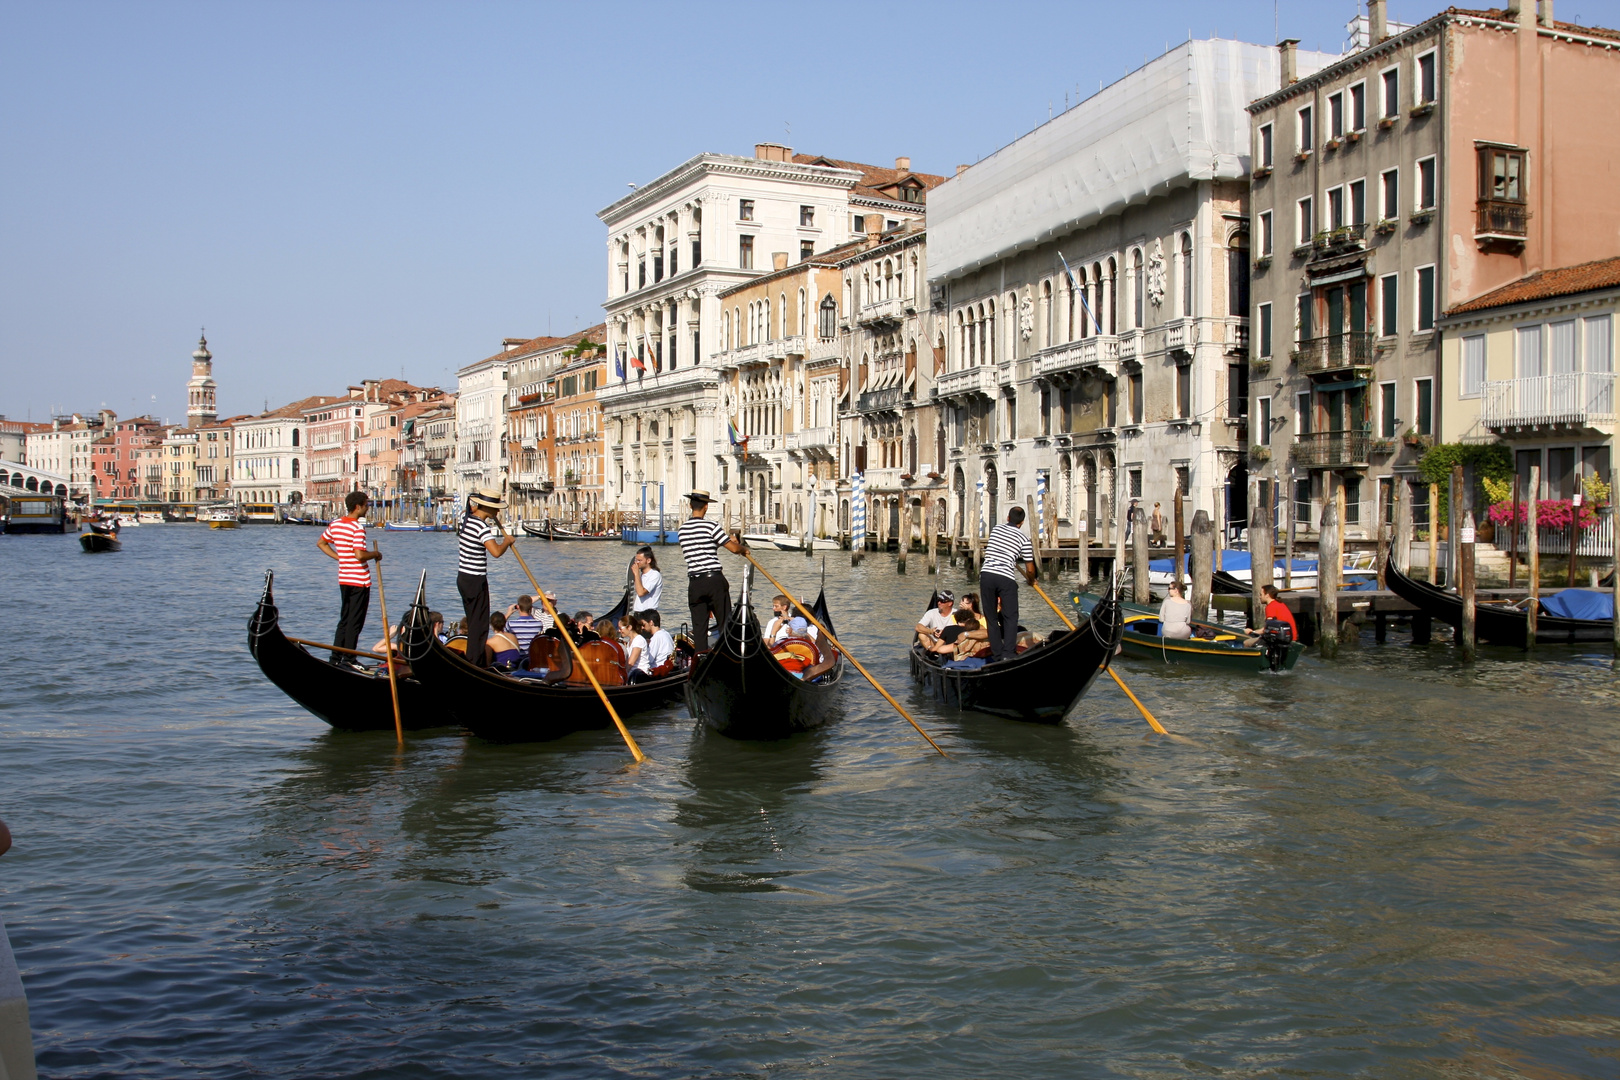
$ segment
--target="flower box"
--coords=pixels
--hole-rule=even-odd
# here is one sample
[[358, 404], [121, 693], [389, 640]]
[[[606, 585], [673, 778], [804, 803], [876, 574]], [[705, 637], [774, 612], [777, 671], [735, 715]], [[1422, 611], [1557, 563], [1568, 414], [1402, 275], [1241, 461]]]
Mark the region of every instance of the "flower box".
[[1341, 143], [1340, 139], [1336, 138], [1330, 138], [1325, 143], [1323, 148], [1327, 151], [1335, 151], [1340, 147]]
[[1387, 131], [1393, 128], [1398, 118], [1395, 116], [1387, 116], [1380, 119], [1379, 126], [1382, 131]]
[[1356, 143], [1360, 141], [1364, 134], [1364, 129], [1358, 129], [1347, 133], [1346, 138], [1350, 143]]
[[1414, 118], [1420, 118], [1430, 115], [1435, 110], [1435, 102], [1432, 101], [1413, 105], [1409, 111], [1409, 115]]
[[1312, 250], [1312, 246], [1309, 242], [1298, 245], [1294, 248], [1292, 253], [1295, 258], [1302, 258], [1308, 256]]
[[1304, 149], [1295, 154], [1293, 160], [1297, 163], [1305, 163], [1311, 156], [1313, 152], [1309, 149]]
[[1416, 225], [1427, 225], [1432, 219], [1435, 212], [1433, 208], [1428, 208], [1413, 212], [1410, 216], [1410, 221]]
[[1398, 226], [1398, 221], [1394, 219], [1380, 219], [1374, 226], [1374, 231], [1379, 234], [1384, 235], [1394, 234]]
[[1255, 272], [1262, 272], [1269, 267], [1272, 260], [1271, 256], [1267, 255], [1256, 258], [1254, 262], [1254, 268]]
[[1274, 172], [1272, 166], [1261, 166], [1252, 170], [1252, 177], [1255, 179], [1263, 179], [1269, 176]]

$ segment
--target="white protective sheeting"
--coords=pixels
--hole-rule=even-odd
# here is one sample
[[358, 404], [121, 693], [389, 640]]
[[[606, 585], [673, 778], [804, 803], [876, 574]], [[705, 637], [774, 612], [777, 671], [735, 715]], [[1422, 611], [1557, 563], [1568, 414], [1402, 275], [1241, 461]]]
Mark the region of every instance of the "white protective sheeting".
[[[1280, 59], [1276, 48], [1215, 38], [1180, 45], [929, 192], [927, 210], [929, 279], [939, 281], [973, 270], [1007, 254], [1076, 230], [1166, 189], [1197, 180], [1245, 178], [1250, 168], [1250, 120], [1246, 105], [1279, 89]], [[1299, 52], [1299, 77], [1311, 74], [1336, 58], [1332, 53]]]

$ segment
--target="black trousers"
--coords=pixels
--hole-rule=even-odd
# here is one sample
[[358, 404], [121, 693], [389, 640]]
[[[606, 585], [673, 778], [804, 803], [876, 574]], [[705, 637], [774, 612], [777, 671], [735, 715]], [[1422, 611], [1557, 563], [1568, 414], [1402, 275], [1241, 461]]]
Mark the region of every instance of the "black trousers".
[[[334, 645], [346, 649], [357, 650], [369, 607], [370, 586], [340, 585], [341, 602], [340, 615], [334, 638]], [[331, 653], [331, 659], [334, 663], [351, 661], [355, 658], [339, 653]]]
[[731, 610], [729, 583], [723, 574], [715, 574], [689, 577], [688, 597], [694, 643], [698, 652], [706, 652], [709, 647], [708, 624], [712, 613], [717, 628], [723, 629]]
[[467, 626], [467, 646], [465, 654], [470, 663], [483, 667], [485, 660], [484, 652], [488, 634], [490, 610], [490, 595], [487, 576], [457, 572], [457, 587], [463, 603]]
[[[982, 573], [980, 577], [980, 596], [989, 635], [989, 641], [994, 659], [1006, 659], [1016, 655], [1018, 616], [1018, 582], [998, 574]], [[997, 610], [998, 598], [1001, 604], [999, 614]]]

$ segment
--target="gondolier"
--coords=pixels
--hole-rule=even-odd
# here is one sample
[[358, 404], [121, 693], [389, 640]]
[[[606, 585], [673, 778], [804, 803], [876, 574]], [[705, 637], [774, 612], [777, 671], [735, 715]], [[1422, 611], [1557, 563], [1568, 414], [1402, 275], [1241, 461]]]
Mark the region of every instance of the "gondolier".
[[1018, 626], [1018, 563], [1022, 563], [1022, 574], [1027, 581], [1034, 583], [1037, 574], [1031, 542], [1021, 528], [1025, 518], [1025, 510], [1015, 506], [1009, 511], [1006, 523], [995, 525], [987, 538], [980, 576], [980, 593], [988, 629], [993, 662], [1015, 657]]
[[718, 549], [722, 547], [737, 555], [748, 550], [739, 537], [730, 534], [719, 524], [705, 517], [711, 500], [708, 490], [691, 491], [686, 497], [691, 508], [691, 516], [680, 527], [678, 537], [689, 578], [688, 596], [694, 645], [698, 653], [708, 652], [709, 642], [708, 626], [711, 613], [718, 628], [722, 629], [731, 609], [729, 586], [718, 557]]
[[[352, 491], [345, 498], [346, 513], [327, 527], [317, 541], [318, 549], [337, 561], [341, 602], [340, 613], [333, 644], [341, 649], [356, 651], [368, 611], [371, 575], [364, 563], [382, 558], [380, 551], [368, 550], [362, 520], [368, 508], [368, 497], [364, 492]], [[331, 663], [350, 666], [355, 663], [352, 655], [334, 652], [330, 656]]]
[[462, 524], [459, 537], [457, 587], [463, 602], [466, 619], [466, 657], [472, 663], [483, 667], [485, 643], [489, 632], [490, 596], [487, 574], [489, 556], [499, 557], [515, 544], [515, 539], [501, 531], [495, 513], [506, 506], [499, 493], [487, 490], [476, 490], [469, 496], [467, 517]]

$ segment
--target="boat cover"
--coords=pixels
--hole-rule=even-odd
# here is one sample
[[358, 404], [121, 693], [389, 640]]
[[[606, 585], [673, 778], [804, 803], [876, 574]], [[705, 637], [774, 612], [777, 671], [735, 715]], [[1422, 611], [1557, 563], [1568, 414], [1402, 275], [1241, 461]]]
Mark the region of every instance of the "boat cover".
[[1548, 614], [1558, 617], [1584, 620], [1605, 621], [1614, 619], [1615, 611], [1612, 593], [1597, 590], [1576, 588], [1564, 590], [1540, 599], [1542, 610]]

